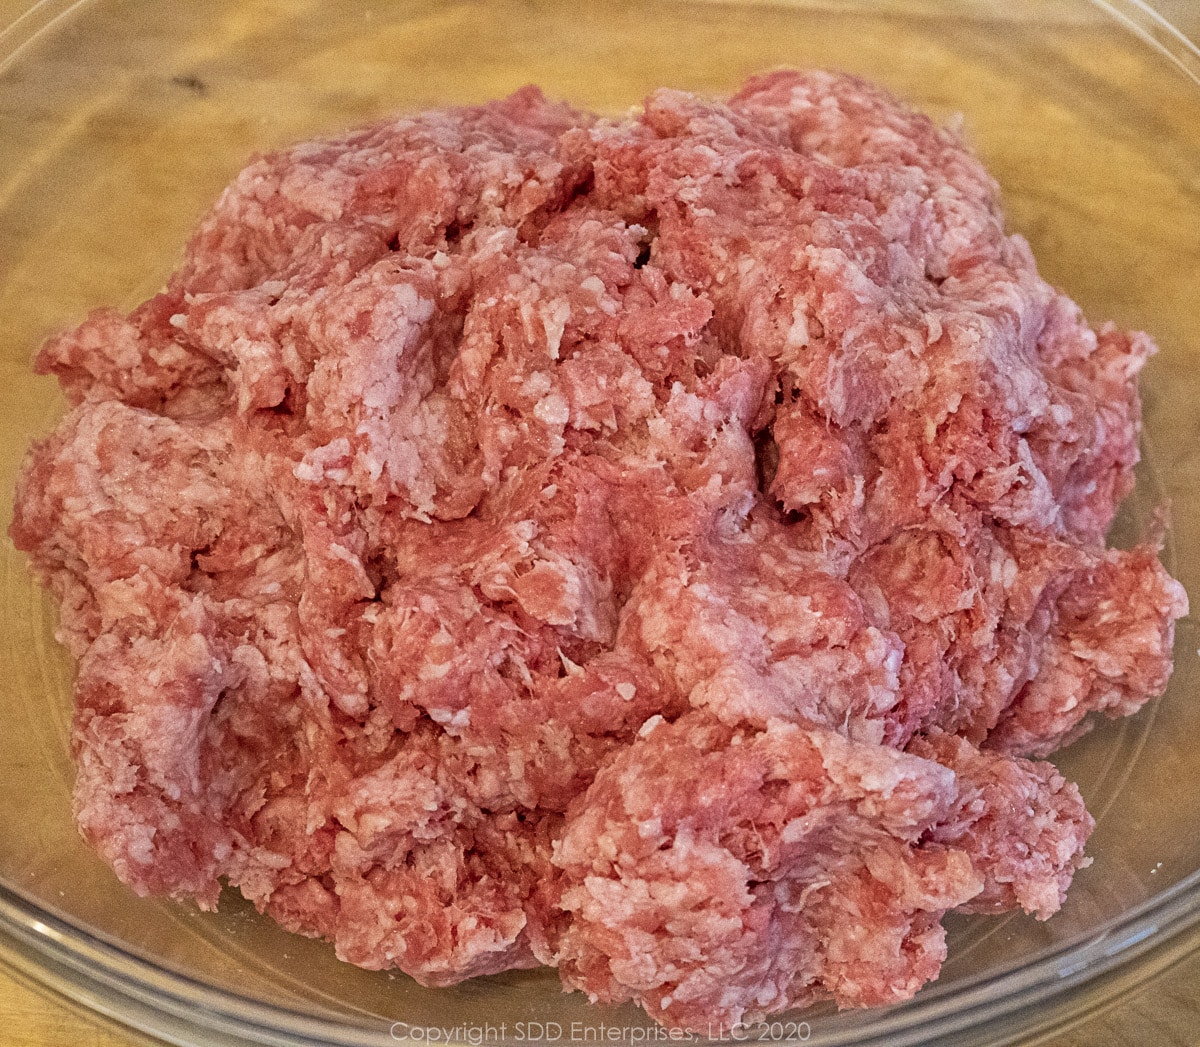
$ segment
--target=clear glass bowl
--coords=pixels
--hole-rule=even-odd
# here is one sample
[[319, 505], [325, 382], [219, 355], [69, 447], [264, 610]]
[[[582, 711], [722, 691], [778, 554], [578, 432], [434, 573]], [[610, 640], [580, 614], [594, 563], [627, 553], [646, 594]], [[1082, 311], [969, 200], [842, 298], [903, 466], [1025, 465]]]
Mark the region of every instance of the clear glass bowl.
[[[63, 408], [52, 381], [31, 375], [28, 360], [43, 337], [101, 302], [132, 306], [162, 284], [195, 220], [252, 152], [396, 111], [495, 97], [531, 80], [579, 104], [620, 112], [658, 84], [723, 93], [751, 72], [778, 65], [834, 67], [864, 73], [939, 116], [962, 112], [971, 138], [1005, 189], [1010, 225], [1031, 239], [1044, 273], [1075, 296], [1091, 316], [1150, 330], [1163, 348], [1145, 376], [1146, 464], [1114, 538], [1135, 536], [1164, 498], [1172, 503], [1169, 563], [1197, 600], [1200, 593], [1200, 313], [1194, 292], [1200, 261], [1200, 52], [1137, 0], [981, 0], [572, 3], [567, 0], [159, 0], [0, 2], [0, 171], [0, 528], [7, 530], [15, 468], [30, 438], [47, 431]], [[562, 995], [554, 972], [518, 972], [434, 992], [395, 974], [368, 973], [338, 962], [327, 945], [286, 934], [229, 893], [217, 915], [131, 895], [82, 843], [70, 821], [68, 735], [72, 665], [53, 640], [54, 612], [5, 538], [0, 554], [0, 958], [74, 1000], [181, 1044], [392, 1044], [436, 1026], [470, 1042], [593, 1041], [615, 1027], [624, 1043], [654, 1038], [653, 1024], [633, 1008], [590, 1008], [579, 994]], [[1176, 672], [1169, 693], [1134, 719], [1101, 727], [1057, 758], [1100, 821], [1089, 850], [1096, 864], [1079, 875], [1064, 911], [1044, 925], [1025, 917], [950, 919], [950, 958], [939, 981], [906, 1005], [878, 1012], [805, 1011], [795, 1031], [810, 1044], [998, 1043], [1053, 1029], [1118, 997], [1200, 944], [1200, 770], [1197, 629], [1189, 619], [1179, 625]]]

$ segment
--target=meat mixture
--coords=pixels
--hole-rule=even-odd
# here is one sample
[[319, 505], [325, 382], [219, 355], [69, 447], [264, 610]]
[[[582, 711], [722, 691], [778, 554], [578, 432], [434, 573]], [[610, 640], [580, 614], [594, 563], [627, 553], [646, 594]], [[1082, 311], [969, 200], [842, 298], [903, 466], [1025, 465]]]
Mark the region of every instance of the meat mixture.
[[959, 137], [854, 77], [784, 71], [752, 79], [727, 102], [658, 90], [627, 120], [599, 119], [526, 89], [493, 104], [412, 115], [262, 157], [240, 174], [201, 224], [165, 290], [126, 316], [104, 309], [43, 347], [36, 367], [57, 375], [73, 408], [25, 464], [11, 535], [62, 603], [61, 640], [76, 658], [75, 814], [84, 836], [134, 891], [215, 904], [226, 882], [289, 929], [331, 940], [341, 958], [367, 968], [399, 968], [427, 986], [541, 964], [598, 1002], [634, 1001], [672, 1028], [744, 1021], [817, 1000], [867, 1007], [905, 1000], [940, 970], [945, 912], [1053, 914], [1061, 905], [1093, 824], [1076, 788], [1041, 759], [1086, 730], [1095, 716], [1124, 717], [1165, 688], [1184, 591], [1160, 566], [1155, 545], [1107, 550], [1104, 537], [1138, 458], [1137, 372], [1154, 348], [1146, 336], [1087, 324], [1075, 305], [1040, 278], [1026, 241], [1004, 231], [997, 187]]

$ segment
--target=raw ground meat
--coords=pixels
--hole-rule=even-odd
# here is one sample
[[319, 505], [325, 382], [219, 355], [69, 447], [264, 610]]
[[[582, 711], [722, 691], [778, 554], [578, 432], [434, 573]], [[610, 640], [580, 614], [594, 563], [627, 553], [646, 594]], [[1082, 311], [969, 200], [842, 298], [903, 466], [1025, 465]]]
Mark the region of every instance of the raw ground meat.
[[414, 115], [260, 158], [237, 177], [199, 228], [167, 289], [126, 317], [104, 309], [43, 347], [36, 366], [59, 377], [73, 409], [24, 466], [11, 535], [62, 602], [61, 639], [77, 658], [75, 812], [83, 833], [132, 889], [215, 904], [226, 881], [290, 929], [331, 939], [341, 957], [371, 969], [397, 967], [428, 985], [543, 963], [598, 1001], [635, 1000], [666, 1025], [705, 1028], [827, 998], [847, 1007], [903, 1001], [939, 972], [944, 912], [1024, 909], [1044, 919], [1060, 907], [1092, 826], [1077, 789], [1040, 758], [1080, 734], [1096, 714], [1124, 716], [1164, 689], [1185, 595], [1148, 546], [1117, 552], [1103, 542], [1138, 455], [1137, 373], [1153, 347], [1144, 335], [1088, 326], [1076, 307], [1039, 278], [1026, 241], [1004, 232], [996, 186], [959, 138], [853, 77], [786, 71], [752, 79], [727, 103], [664, 89], [626, 120], [602, 120], [525, 90], [491, 105]]

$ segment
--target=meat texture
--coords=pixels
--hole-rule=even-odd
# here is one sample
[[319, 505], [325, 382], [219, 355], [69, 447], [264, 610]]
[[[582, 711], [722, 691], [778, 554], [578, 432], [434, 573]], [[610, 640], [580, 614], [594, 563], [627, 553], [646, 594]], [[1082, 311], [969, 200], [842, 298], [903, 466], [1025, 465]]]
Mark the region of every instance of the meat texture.
[[437, 984], [542, 963], [598, 1001], [636, 1000], [664, 1024], [704, 1029], [827, 998], [850, 1007], [903, 1001], [939, 972], [944, 912], [1024, 909], [1044, 919], [1060, 907], [1092, 825], [1078, 792], [1041, 758], [1104, 716], [1128, 715], [1165, 687], [1183, 594], [1149, 546], [1108, 551], [1104, 536], [1138, 459], [1137, 374], [1153, 347], [1144, 335], [1088, 326], [1076, 306], [1041, 280], [1026, 242], [1004, 231], [996, 186], [959, 138], [859, 79], [784, 71], [753, 79], [724, 103], [663, 89], [627, 120], [599, 119], [525, 90], [491, 105], [408, 116], [257, 159], [236, 178], [198, 229], [167, 289], [126, 317], [104, 309], [44, 346], [36, 366], [59, 377], [73, 409], [24, 465], [11, 535], [62, 602], [61, 639], [77, 658], [75, 811], [83, 834], [134, 891], [193, 898], [210, 909], [227, 882], [292, 930], [330, 939], [343, 959]]

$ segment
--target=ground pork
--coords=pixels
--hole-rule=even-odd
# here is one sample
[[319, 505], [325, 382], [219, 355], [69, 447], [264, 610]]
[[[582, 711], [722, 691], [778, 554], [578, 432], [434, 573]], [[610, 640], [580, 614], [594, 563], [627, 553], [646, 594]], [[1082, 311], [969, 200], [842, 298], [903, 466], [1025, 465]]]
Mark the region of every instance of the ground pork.
[[76, 658], [75, 813], [83, 834], [133, 890], [216, 903], [227, 882], [291, 930], [330, 939], [343, 959], [439, 985], [520, 966], [550, 965], [596, 1001], [636, 1001], [667, 1025], [706, 1029], [826, 998], [850, 1007], [903, 1001], [936, 975], [945, 954], [942, 914], [1023, 909], [1044, 919], [1060, 907], [1092, 826], [1077, 790], [1041, 758], [1106, 716], [1128, 715], [1165, 687], [1184, 594], [1148, 545], [1117, 552], [1103, 542], [1138, 456], [1137, 373], [1153, 348], [1146, 336], [1087, 325], [1076, 306], [1040, 279], [1026, 241], [1004, 231], [996, 186], [960, 139], [863, 81], [822, 72], [755, 77], [726, 102], [663, 89], [625, 120], [598, 119], [526, 89], [492, 105], [411, 115], [262, 157], [241, 172], [200, 226], [165, 290], [127, 316], [102, 309], [43, 347], [36, 367], [59, 377], [72, 410], [24, 464], [11, 536], [62, 603], [60, 638]]

